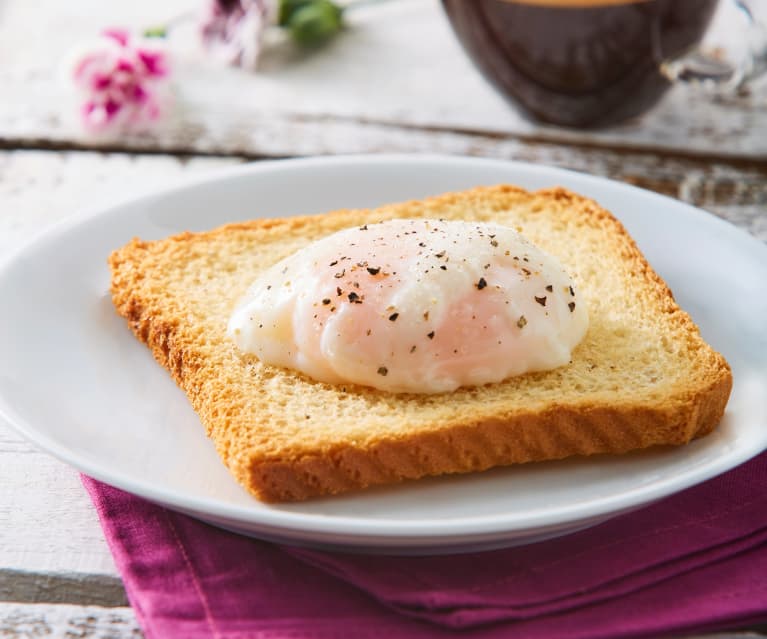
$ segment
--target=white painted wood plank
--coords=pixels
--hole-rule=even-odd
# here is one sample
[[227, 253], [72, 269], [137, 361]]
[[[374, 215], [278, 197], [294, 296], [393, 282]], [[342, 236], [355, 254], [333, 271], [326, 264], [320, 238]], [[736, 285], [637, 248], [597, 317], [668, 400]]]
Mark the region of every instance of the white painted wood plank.
[[[129, 148], [206, 151], [255, 155], [284, 155], [418, 149], [420, 137], [431, 131], [430, 144], [439, 148], [439, 133], [451, 130], [532, 139], [765, 159], [767, 150], [767, 82], [760, 82], [748, 96], [713, 101], [688, 87], [674, 88], [655, 110], [642, 119], [599, 131], [578, 131], [532, 124], [519, 116], [480, 77], [461, 50], [436, 0], [391, 0], [352, 15], [353, 27], [328, 47], [310, 56], [300, 55], [280, 42], [268, 49], [258, 75], [214, 67], [202, 60], [193, 39], [193, 25], [180, 28], [170, 42], [180, 54], [178, 68], [179, 113], [154, 135], [125, 138], [110, 142]], [[29, 3], [18, 0], [6, 4], [0, 27], [0, 83], [0, 139], [91, 145], [107, 143], [85, 137], [74, 119], [53, 64], [72, 44], [86, 39], [106, 25], [121, 24], [138, 27], [161, 22], [197, 3], [179, 0], [163, 3], [140, 0], [120, 4], [81, 0], [64, 3], [48, 0]], [[724, 1], [719, 29], [712, 32], [710, 41], [731, 50], [738, 47], [737, 13]]]
[[84, 209], [91, 209], [157, 189], [191, 174], [239, 163], [237, 159], [221, 158], [205, 158], [183, 159], [165, 156], [147, 156], [135, 157], [119, 154], [104, 155], [99, 153], [53, 153], [42, 151], [19, 151], [15, 152], [0, 152], [0, 255], [4, 255], [55, 223]]
[[[106, 608], [95, 606], [82, 606], [59, 604], [24, 604], [0, 603], [0, 636], [9, 639], [34, 639], [47, 637], [81, 639], [140, 639], [144, 636], [132, 610], [127, 607]], [[766, 635], [758, 632], [736, 631], [732, 632], [720, 632], [704, 635], [687, 635], [681, 639], [760, 639]], [[254, 629], [255, 637], [259, 632]]]
[[141, 639], [143, 635], [132, 611], [129, 607], [104, 608], [93, 606], [0, 603], [0, 637], [7, 639], [69, 638], [86, 639]]
[[[84, 208], [93, 208], [158, 188], [189, 175], [235, 164], [240, 161], [232, 158], [205, 158], [183, 159], [157, 155], [137, 156], [88, 152], [0, 151], [0, 256], [23, 243], [44, 228]], [[660, 159], [652, 153], [631, 153], [494, 139], [490, 137], [445, 133], [435, 140], [421, 139], [420, 151], [467, 153], [487, 157], [511, 159], [562, 167], [609, 177], [659, 191], [729, 217], [760, 235], [766, 222], [763, 211], [767, 209], [767, 166], [673, 158]]]
[[[20, 570], [44, 574], [89, 574], [118, 576], [105, 543], [95, 513], [74, 470], [38, 450], [0, 423], [0, 571]], [[0, 255], [4, 255], [47, 228], [83, 208], [90, 208], [161, 187], [184, 176], [236, 163], [235, 159], [206, 158], [185, 160], [164, 156], [135, 157], [94, 153], [59, 153], [25, 151], [21, 152], [0, 152]]]
[[[105, 542], [94, 510], [75, 470], [45, 454], [34, 450], [22, 452], [7, 451], [3, 446], [0, 450], [0, 576], [5, 571], [25, 571], [42, 574], [77, 573], [117, 576], [116, 568]], [[5, 440], [12, 440], [12, 435], [5, 425], [0, 425], [0, 433]]]

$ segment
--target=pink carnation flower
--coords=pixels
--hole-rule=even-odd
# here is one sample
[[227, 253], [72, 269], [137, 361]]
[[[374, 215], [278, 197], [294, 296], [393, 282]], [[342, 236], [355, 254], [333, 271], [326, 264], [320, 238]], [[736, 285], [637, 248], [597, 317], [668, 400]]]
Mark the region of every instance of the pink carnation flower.
[[76, 55], [71, 68], [71, 77], [82, 98], [80, 109], [81, 120], [85, 128], [93, 132], [145, 130], [160, 119], [169, 105], [170, 94], [166, 82], [170, 72], [168, 56], [154, 40], [132, 38], [126, 30], [112, 29], [103, 32], [99, 39]]

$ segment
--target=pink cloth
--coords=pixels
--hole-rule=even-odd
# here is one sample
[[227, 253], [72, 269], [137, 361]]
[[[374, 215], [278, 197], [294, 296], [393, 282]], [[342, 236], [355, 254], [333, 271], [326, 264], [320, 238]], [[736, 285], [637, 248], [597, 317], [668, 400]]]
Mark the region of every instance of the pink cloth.
[[148, 639], [441, 639], [467, 637], [482, 639], [650, 637], [744, 627], [767, 622], [767, 457], [767, 452], [729, 473], [636, 512], [624, 515], [582, 532], [524, 547], [464, 555], [417, 558], [345, 555], [284, 547], [228, 533], [87, 478], [82, 479], [97, 509], [107, 539], [125, 583], [128, 596]]

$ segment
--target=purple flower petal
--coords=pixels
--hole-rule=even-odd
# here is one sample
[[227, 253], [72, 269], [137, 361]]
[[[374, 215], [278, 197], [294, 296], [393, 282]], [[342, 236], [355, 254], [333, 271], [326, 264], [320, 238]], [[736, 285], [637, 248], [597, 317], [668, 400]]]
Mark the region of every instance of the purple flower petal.
[[113, 100], [108, 100], [104, 105], [105, 113], [106, 111], [107, 120], [112, 120], [121, 109], [123, 105]]
[[121, 28], [107, 28], [102, 33], [105, 37], [110, 38], [118, 42], [121, 46], [126, 47], [128, 44], [130, 37], [128, 30]]
[[96, 91], [102, 91], [108, 89], [112, 82], [111, 76], [101, 73], [94, 73], [90, 79], [91, 88]]
[[147, 72], [150, 76], [163, 77], [167, 74], [167, 67], [165, 57], [162, 53], [138, 49], [137, 54], [144, 66]]
[[133, 61], [123, 57], [118, 60], [114, 68], [116, 72], [124, 72], [127, 74], [134, 74], [136, 69]]
[[276, 17], [276, 10], [269, 10], [277, 8], [274, 0], [209, 0], [205, 14], [200, 23], [200, 35], [204, 46], [210, 50], [213, 54], [231, 64], [252, 68], [256, 67], [261, 47], [262, 38], [265, 27]]
[[146, 102], [149, 98], [149, 94], [141, 85], [137, 84], [132, 87], [132, 100], [137, 103], [142, 103]]
[[163, 49], [132, 38], [126, 29], [110, 29], [104, 32], [104, 39], [85, 50], [74, 61], [70, 77], [81, 95], [80, 118], [84, 127], [92, 132], [140, 130], [162, 117], [171, 97], [165, 80], [170, 74], [169, 56]]

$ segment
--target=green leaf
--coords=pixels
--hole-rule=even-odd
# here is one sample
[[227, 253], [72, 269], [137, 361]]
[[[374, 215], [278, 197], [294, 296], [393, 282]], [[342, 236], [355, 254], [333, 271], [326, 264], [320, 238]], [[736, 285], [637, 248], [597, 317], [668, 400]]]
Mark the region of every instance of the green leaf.
[[340, 31], [343, 25], [342, 16], [342, 9], [329, 0], [313, 0], [294, 11], [286, 25], [293, 39], [302, 46], [317, 46], [327, 41]]

